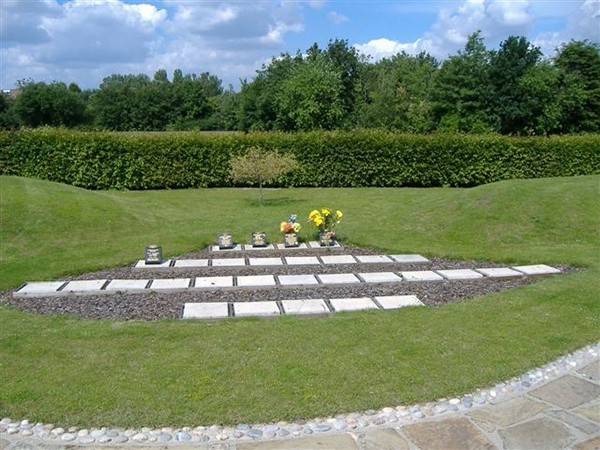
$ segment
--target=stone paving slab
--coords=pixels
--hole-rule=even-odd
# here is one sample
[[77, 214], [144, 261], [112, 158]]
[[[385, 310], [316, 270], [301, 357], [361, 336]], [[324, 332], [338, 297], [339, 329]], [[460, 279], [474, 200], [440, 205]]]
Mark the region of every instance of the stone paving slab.
[[570, 375], [566, 375], [556, 380], [552, 381], [530, 393], [533, 396], [551, 404], [564, 408], [570, 409], [583, 404], [600, 397], [600, 386], [594, 383]]
[[549, 409], [549, 406], [525, 397], [517, 397], [498, 403], [489, 405], [471, 412], [466, 415], [491, 422], [500, 427], [506, 427], [533, 417], [545, 410]]
[[184, 259], [180, 260], [176, 260], [174, 264], [174, 267], [179, 268], [188, 268], [203, 267], [207, 267], [208, 265], [208, 259]]
[[364, 433], [360, 433], [356, 438], [360, 450], [410, 450], [407, 440], [400, 436], [397, 431], [392, 428], [385, 428], [381, 429], [376, 429], [370, 430]]
[[420, 449], [433, 450], [495, 450], [497, 448], [487, 437], [480, 433], [472, 423], [463, 417], [456, 419], [451, 419], [413, 424], [404, 426], [403, 429], [408, 438], [416, 444]]
[[546, 415], [559, 420], [575, 428], [588, 435], [594, 434], [600, 431], [600, 426], [594, 423], [584, 419], [576, 415], [564, 410], [553, 410], [544, 412]]
[[377, 305], [368, 297], [361, 298], [348, 298], [330, 299], [330, 303], [336, 311], [354, 311], [370, 309], [378, 309]]
[[107, 291], [133, 292], [144, 291], [147, 285], [150, 280], [148, 279], [143, 280], [133, 279], [128, 279], [124, 280], [120, 279], [115, 279], [110, 281], [106, 288]]
[[333, 248], [340, 248], [341, 246], [337, 241], [333, 241], [333, 243], [329, 246], [321, 246], [319, 242], [317, 241], [310, 241], [307, 245], [311, 248], [318, 248], [322, 249]]
[[216, 245], [210, 246], [210, 250], [216, 252], [229, 252], [240, 251], [242, 250], [242, 246], [240, 244], [236, 244], [232, 249], [220, 249], [218, 245]]
[[395, 262], [388, 256], [384, 255], [356, 255], [355, 257], [358, 261], [360, 263], [391, 263]]
[[391, 255], [390, 257], [394, 260], [399, 263], [412, 263], [429, 262], [429, 260], [421, 255], [417, 254], [405, 254], [401, 255]]
[[321, 256], [320, 258], [324, 265], [342, 264], [356, 264], [357, 262], [352, 255], [329, 255], [327, 256]]
[[99, 280], [82, 280], [70, 281], [61, 291], [66, 294], [69, 293], [83, 294], [88, 293], [94, 293], [100, 290], [107, 280], [103, 279]]
[[518, 271], [522, 272], [527, 275], [533, 275], [554, 274], [561, 273], [560, 270], [550, 266], [542, 264], [537, 265], [533, 265], [517, 266], [511, 267]]
[[575, 413], [585, 417], [596, 422], [600, 423], [600, 402], [597, 401], [589, 405], [585, 405], [578, 408], [574, 410]]
[[280, 315], [280, 311], [275, 301], [261, 301], [257, 302], [237, 302], [233, 304], [235, 315], [237, 317], [262, 316], [273, 316]]
[[413, 295], [402, 295], [398, 296], [379, 296], [374, 299], [385, 309], [397, 309], [402, 307], [411, 306], [424, 306], [424, 304], [419, 300], [417, 296]]
[[147, 264], [146, 265], [145, 260], [140, 260], [135, 264], [134, 268], [138, 269], [149, 268], [167, 268], [170, 266], [172, 259], [168, 259], [159, 264]]
[[281, 258], [249, 258], [249, 265], [252, 266], [279, 266], [283, 265], [283, 262]]
[[437, 273], [441, 275], [445, 278], [451, 280], [457, 280], [474, 279], [483, 278], [482, 274], [470, 269], [451, 269], [449, 270], [436, 270]]
[[226, 288], [233, 287], [233, 276], [222, 276], [220, 277], [197, 277], [195, 280], [195, 289], [206, 288]]
[[400, 273], [402, 277], [405, 281], [441, 281], [445, 278], [432, 271], [404, 271]]
[[212, 266], [215, 267], [220, 267], [245, 266], [246, 264], [245, 258], [220, 258], [218, 259], [213, 259], [212, 262]]
[[310, 285], [315, 285], [319, 284], [317, 278], [313, 275], [280, 275], [277, 277], [281, 286], [289, 286]]
[[180, 290], [188, 289], [190, 284], [190, 278], [177, 278], [173, 279], [154, 279], [149, 289], [153, 291], [161, 291], [170, 292]]
[[597, 383], [600, 383], [600, 360], [599, 360], [577, 371], [581, 375]]
[[357, 284], [361, 281], [353, 274], [349, 273], [347, 274], [321, 274], [317, 275], [319, 279], [322, 283], [327, 285], [346, 284]]
[[511, 277], [515, 277], [522, 276], [522, 273], [512, 269], [508, 268], [477, 268], [476, 271], [480, 272], [486, 276], [494, 278]]
[[572, 450], [599, 450], [600, 448], [600, 436], [593, 438], [580, 443], [572, 448]]
[[341, 434], [339, 435], [329, 435], [309, 437], [298, 440], [286, 440], [256, 443], [237, 444], [237, 450], [320, 450], [359, 450], [355, 442], [349, 434]]
[[575, 438], [563, 424], [557, 421], [546, 418], [540, 418], [500, 430], [499, 434], [503, 442], [505, 450], [562, 450], [568, 445], [574, 442]]
[[28, 295], [36, 296], [47, 293], [54, 294], [64, 283], [64, 281], [53, 281], [49, 282], [28, 282], [22, 287], [13, 294], [15, 296], [30, 296]]
[[188, 303], [184, 304], [183, 319], [209, 319], [224, 318], [228, 317], [228, 304], [225, 302], [207, 302], [203, 303]]
[[392, 272], [371, 272], [367, 273], [359, 273], [358, 275], [367, 283], [393, 283], [402, 281], [401, 277]]
[[308, 299], [304, 300], [285, 300], [281, 301], [285, 314], [295, 315], [312, 314], [319, 314], [330, 313], [330, 311], [323, 299]]
[[252, 276], [237, 276], [237, 285], [240, 287], [254, 287], [275, 286], [276, 284], [274, 275], [256, 275]]
[[291, 265], [319, 265], [321, 264], [317, 257], [309, 256], [311, 257], [285, 257], [286, 264]]

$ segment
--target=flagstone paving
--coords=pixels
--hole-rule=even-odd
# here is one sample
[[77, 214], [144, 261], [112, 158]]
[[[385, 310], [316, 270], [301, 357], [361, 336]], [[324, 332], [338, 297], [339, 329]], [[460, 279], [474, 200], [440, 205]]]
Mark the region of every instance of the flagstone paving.
[[[600, 383], [594, 381], [599, 374], [600, 345], [596, 343], [538, 369], [489, 389], [483, 389], [459, 399], [441, 399], [434, 407], [429, 405], [391, 408], [310, 420], [306, 422], [253, 425], [239, 425], [235, 427], [206, 427], [156, 430], [144, 429], [137, 430], [101, 429], [84, 430], [59, 428], [54, 425], [31, 424], [27, 421], [13, 421], [7, 418], [0, 420], [0, 450], [71, 450], [75, 449], [140, 450], [344, 450], [598, 450], [600, 446]], [[275, 302], [262, 302], [266, 313], [279, 314]], [[487, 398], [491, 403], [477, 406]]]

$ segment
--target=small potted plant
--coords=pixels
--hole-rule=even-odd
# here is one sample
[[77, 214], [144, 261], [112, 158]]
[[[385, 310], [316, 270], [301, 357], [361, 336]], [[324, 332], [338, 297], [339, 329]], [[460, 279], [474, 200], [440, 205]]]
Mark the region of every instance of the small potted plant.
[[343, 213], [338, 209], [334, 214], [331, 208], [324, 207], [320, 210], [313, 210], [309, 215], [308, 221], [314, 223], [318, 231], [318, 239], [321, 246], [329, 246], [333, 245], [336, 234], [333, 229], [337, 225], [340, 223]]
[[299, 223], [296, 222], [297, 218], [297, 214], [292, 214], [287, 221], [281, 222], [280, 226], [280, 230], [283, 234], [284, 240], [284, 245], [286, 248], [299, 246], [298, 238], [297, 234], [301, 227]]

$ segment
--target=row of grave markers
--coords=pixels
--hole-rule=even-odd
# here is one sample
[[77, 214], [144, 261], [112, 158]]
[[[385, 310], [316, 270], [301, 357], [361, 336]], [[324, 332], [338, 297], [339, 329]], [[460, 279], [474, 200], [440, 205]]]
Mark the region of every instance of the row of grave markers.
[[186, 278], [148, 279], [84, 280], [45, 282], [27, 282], [12, 294], [16, 297], [30, 297], [108, 294], [118, 292], [124, 293], [157, 292], [172, 293], [184, 291], [247, 288], [302, 287], [313, 287], [317, 285], [344, 285], [394, 283], [418, 281], [466, 280], [480, 279], [486, 277], [513, 277], [529, 275], [544, 275], [560, 273], [560, 270], [546, 265], [523, 266], [496, 268], [457, 269], [418, 271], [344, 273], [328, 274], [266, 275], [232, 276], [221, 276]]
[[373, 310], [387, 310], [396, 309], [408, 306], [423, 306], [422, 302], [414, 295], [400, 295], [396, 296], [386, 296], [353, 298], [315, 299], [245, 302], [235, 302], [231, 303], [221, 302], [185, 303], [182, 316], [185, 319], [218, 319], [230, 317], [266, 317], [284, 315], [312, 315], [327, 314], [344, 311]]

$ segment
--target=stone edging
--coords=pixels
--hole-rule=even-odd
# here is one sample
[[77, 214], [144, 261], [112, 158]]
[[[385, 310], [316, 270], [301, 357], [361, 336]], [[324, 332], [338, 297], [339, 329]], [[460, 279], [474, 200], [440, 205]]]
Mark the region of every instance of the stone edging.
[[452, 412], [463, 412], [476, 407], [530, 391], [536, 386], [557, 378], [600, 359], [600, 340], [543, 366], [489, 388], [478, 390], [461, 398], [443, 399], [422, 405], [387, 407], [377, 411], [373, 410], [291, 423], [281, 422], [274, 424], [241, 424], [234, 427], [208, 426], [152, 429], [146, 427], [139, 429], [101, 428], [87, 429], [55, 427], [51, 424], [32, 424], [27, 420], [15, 421], [9, 418], [0, 419], [0, 436], [4, 435], [34, 437], [46, 442], [52, 442], [66, 444], [157, 444], [176, 443], [245, 442], [278, 438], [291, 438], [316, 434], [338, 433], [349, 430], [362, 431], [369, 428], [384, 426], [396, 426], [415, 422], [425, 418], [439, 417]]

